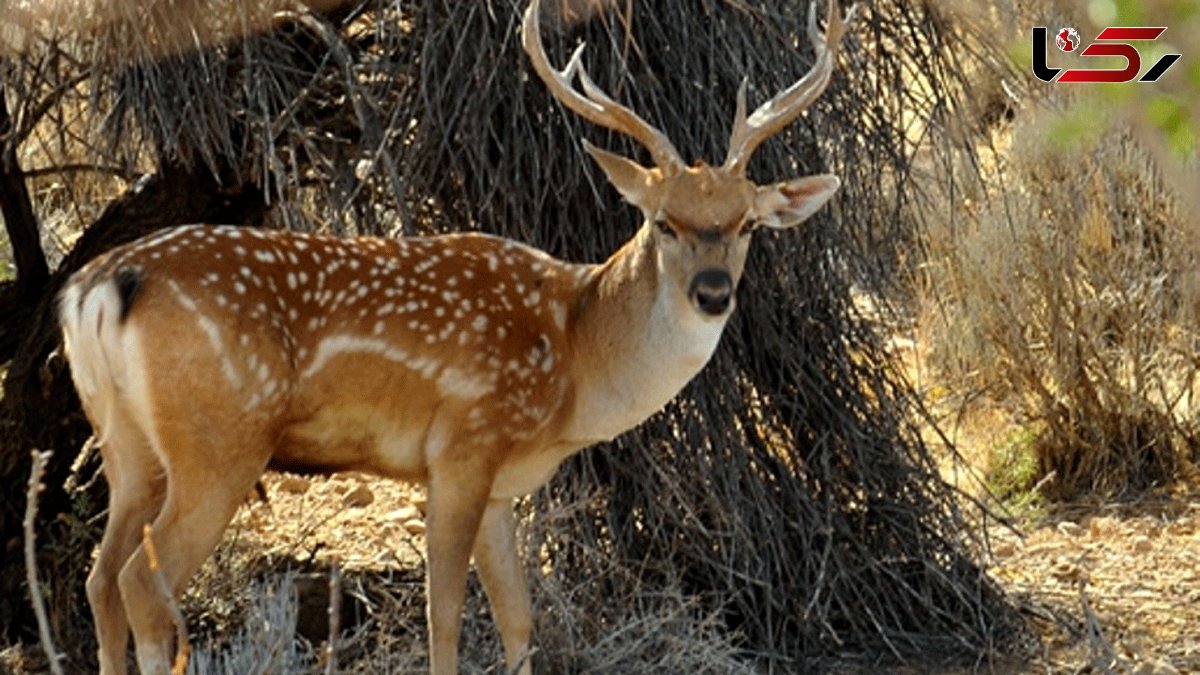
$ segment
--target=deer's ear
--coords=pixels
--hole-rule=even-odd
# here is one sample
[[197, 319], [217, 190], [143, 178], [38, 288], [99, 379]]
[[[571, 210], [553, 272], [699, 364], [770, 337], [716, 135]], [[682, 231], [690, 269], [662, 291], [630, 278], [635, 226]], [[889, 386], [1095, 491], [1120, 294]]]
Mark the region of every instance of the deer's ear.
[[646, 168], [631, 160], [599, 148], [584, 140], [583, 144], [586, 150], [603, 170], [609, 181], [620, 193], [626, 201], [645, 210], [648, 189], [658, 182], [659, 171]]
[[840, 178], [831, 174], [823, 174], [796, 179], [788, 182], [759, 187], [754, 202], [754, 217], [759, 224], [778, 229], [790, 228], [802, 222], [820, 209], [833, 195], [840, 186]]

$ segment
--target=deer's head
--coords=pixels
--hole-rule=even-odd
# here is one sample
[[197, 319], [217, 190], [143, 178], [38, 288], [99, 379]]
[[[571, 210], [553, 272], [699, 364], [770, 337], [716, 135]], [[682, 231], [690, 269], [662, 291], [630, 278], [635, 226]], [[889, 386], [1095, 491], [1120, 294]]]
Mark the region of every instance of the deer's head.
[[[724, 319], [732, 309], [734, 292], [743, 270], [751, 233], [760, 226], [783, 229], [795, 226], [819, 210], [838, 188], [840, 180], [832, 174], [813, 175], [760, 187], [744, 175], [754, 150], [766, 139], [783, 129], [819, 97], [830, 80], [838, 46], [850, 16], [840, 17], [833, 0], [829, 0], [825, 35], [817, 29], [815, 5], [810, 5], [809, 34], [818, 58], [808, 74], [746, 116], [746, 82], [738, 92], [736, 114], [726, 159], [719, 167], [700, 162], [688, 167], [668, 138], [630, 109], [614, 101], [591, 80], [581, 62], [583, 44], [574, 53], [564, 70], [557, 70], [548, 63], [538, 28], [539, 0], [532, 1], [523, 21], [523, 44], [539, 76], [563, 105], [591, 122], [629, 135], [649, 150], [655, 166], [648, 167], [585, 142], [585, 147], [623, 197], [641, 210], [655, 246], [660, 274], [684, 295], [690, 305], [703, 317]], [[571, 82], [578, 77], [583, 92], [576, 91]]]

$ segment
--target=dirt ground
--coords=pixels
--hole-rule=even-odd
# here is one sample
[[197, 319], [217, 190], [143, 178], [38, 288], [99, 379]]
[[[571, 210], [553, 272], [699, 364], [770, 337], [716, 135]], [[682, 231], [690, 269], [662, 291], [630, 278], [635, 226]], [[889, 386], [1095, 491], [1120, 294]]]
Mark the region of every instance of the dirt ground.
[[1134, 504], [1062, 507], [1022, 533], [993, 528], [991, 575], [1026, 605], [1031, 624], [1043, 640], [1042, 666], [1049, 672], [1200, 673], [1200, 492], [1192, 491], [1148, 497]]
[[[1200, 489], [1177, 488], [1129, 504], [1064, 506], [1034, 522], [1010, 528], [994, 521], [988, 528], [992, 554], [988, 571], [1023, 606], [1032, 628], [1041, 637], [1041, 657], [1018, 667], [1019, 672], [1066, 673], [1134, 673], [1143, 674], [1200, 673]], [[276, 559], [312, 560], [324, 568], [335, 563], [347, 573], [406, 567], [421, 576], [424, 524], [422, 494], [398, 483], [355, 474], [325, 478], [270, 475], [263, 481], [269, 499], [252, 501], [237, 517], [238, 547], [251, 546]]]
[[1200, 478], [1193, 473], [1173, 486], [1156, 490], [1123, 503], [1092, 502], [1010, 507], [997, 505], [981, 478], [993, 449], [1027, 433], [1005, 408], [951, 390], [925, 367], [918, 342], [900, 340], [896, 350], [911, 382], [923, 393], [943, 435], [925, 434], [932, 448], [948, 442], [957, 450], [954, 461], [944, 449], [943, 476], [989, 507], [1000, 519], [986, 519], [985, 530], [991, 553], [986, 562], [988, 573], [1018, 602], [1041, 643], [1039, 658], [1020, 667], [1020, 672], [1153, 674], [1200, 673]]

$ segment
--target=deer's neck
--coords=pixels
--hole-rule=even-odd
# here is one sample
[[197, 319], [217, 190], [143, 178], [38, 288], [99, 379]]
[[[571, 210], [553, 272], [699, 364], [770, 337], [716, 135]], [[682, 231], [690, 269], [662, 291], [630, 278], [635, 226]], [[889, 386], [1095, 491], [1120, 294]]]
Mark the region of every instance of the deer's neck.
[[714, 352], [726, 320], [704, 319], [688, 303], [686, 291], [659, 270], [659, 254], [649, 227], [644, 227], [605, 263], [594, 268], [577, 309], [574, 328], [574, 349], [577, 384], [575, 414], [567, 432], [569, 440], [589, 443], [609, 439], [639, 424], [664, 406], [701, 370]]

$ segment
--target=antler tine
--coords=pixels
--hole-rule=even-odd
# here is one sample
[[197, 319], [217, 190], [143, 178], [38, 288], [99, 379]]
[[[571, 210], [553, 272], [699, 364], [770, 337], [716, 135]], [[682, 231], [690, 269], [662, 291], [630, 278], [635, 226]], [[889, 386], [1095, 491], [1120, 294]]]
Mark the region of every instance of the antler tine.
[[844, 17], [838, 14], [836, 0], [828, 0], [825, 35], [819, 31], [816, 20], [816, 2], [809, 5], [808, 34], [816, 52], [816, 60], [809, 72], [791, 86], [760, 106], [747, 118], [746, 113], [746, 96], [747, 80], [743, 81], [738, 93], [737, 109], [724, 168], [736, 174], [744, 173], [750, 158], [761, 143], [784, 128], [822, 94], [831, 77], [840, 41], [857, 8], [853, 5]]
[[[646, 148], [659, 168], [669, 173], [682, 169], [685, 165], [677, 150], [665, 135], [627, 107], [618, 103], [597, 86], [587, 73], [581, 59], [585, 44], [576, 49], [566, 67], [561, 72], [549, 64], [541, 38], [538, 18], [540, 14], [540, 0], [532, 0], [525, 13], [522, 24], [522, 42], [535, 70], [554, 96], [565, 106], [590, 122], [628, 135]], [[584, 92], [582, 96], [572, 85], [572, 80], [577, 74]]]

